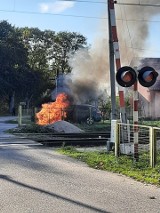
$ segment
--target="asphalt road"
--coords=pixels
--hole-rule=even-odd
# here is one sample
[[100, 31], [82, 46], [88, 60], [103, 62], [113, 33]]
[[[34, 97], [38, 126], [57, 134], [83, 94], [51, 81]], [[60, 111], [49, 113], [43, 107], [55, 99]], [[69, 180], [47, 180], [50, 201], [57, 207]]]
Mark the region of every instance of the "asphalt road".
[[[151, 185], [147, 185], [133, 180], [124, 176], [90, 168], [86, 164], [57, 153], [55, 148], [48, 148], [29, 140], [16, 140], [11, 137], [7, 139], [3, 137], [0, 142], [0, 213], [88, 213], [92, 212], [125, 213], [160, 213], [160, 188]], [[9, 128], [0, 118], [0, 134], [3, 135], [2, 130]]]

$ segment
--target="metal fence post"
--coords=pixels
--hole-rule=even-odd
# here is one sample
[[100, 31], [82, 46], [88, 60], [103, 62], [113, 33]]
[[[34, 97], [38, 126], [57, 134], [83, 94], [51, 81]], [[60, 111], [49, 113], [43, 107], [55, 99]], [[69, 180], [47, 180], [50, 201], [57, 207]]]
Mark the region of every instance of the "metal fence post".
[[61, 120], [64, 120], [64, 110], [65, 109], [61, 108]]
[[37, 119], [36, 114], [38, 110], [37, 111], [37, 107], [34, 107], [33, 111], [34, 109], [33, 116], [33, 120], [36, 124], [37, 123]]
[[18, 110], [18, 126], [21, 126], [22, 124], [22, 105], [19, 105]]
[[154, 127], [150, 127], [150, 165], [153, 169], [155, 167], [156, 163], [156, 129]]
[[120, 135], [118, 134], [120, 134], [118, 122], [116, 122], [115, 135], [115, 156], [118, 157], [119, 155], [119, 147], [120, 139]]

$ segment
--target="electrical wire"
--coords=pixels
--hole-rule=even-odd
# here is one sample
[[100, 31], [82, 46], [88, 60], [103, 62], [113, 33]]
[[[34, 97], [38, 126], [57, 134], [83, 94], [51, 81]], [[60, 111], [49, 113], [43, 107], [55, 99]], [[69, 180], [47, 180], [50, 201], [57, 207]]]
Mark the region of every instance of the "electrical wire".
[[37, 12], [25, 11], [13, 10], [15, 11], [11, 10], [0, 10], [0, 12], [16, 13], [26, 14], [39, 15], [47, 15], [60, 16], [71, 17], [82, 18], [97, 19], [101, 19], [106, 20], [109, 18], [103, 17], [85, 16], [78, 15], [68, 14], [49, 13], [43, 13]]
[[117, 3], [119, 2], [115, 3], [118, 5], [131, 6], [142, 6], [155, 7], [160, 7], [160, 4], [147, 4], [137, 3], [139, 4], [131, 3]]
[[[139, 3], [129, 3], [125, 2], [127, 3], [116, 2], [115, 5], [117, 4], [118, 5], [135, 6], [145, 6], [154, 7], [158, 7], [156, 6], [160, 7], [160, 4], [148, 4], [140, 3], [140, 0], [139, 1]], [[61, 1], [68, 1], [72, 2], [70, 1], [74, 2], [89, 3], [95, 3], [104, 4], [108, 4], [107, 1], [107, 0], [105, 1], [107, 2], [102, 1], [100, 2], [94, 1], [80, 0], [58, 0]]]
[[[123, 19], [123, 18], [122, 8], [120, 4], [119, 9], [120, 7], [121, 18]], [[129, 65], [129, 54], [125, 54], [127, 55], [127, 62]], [[126, 39], [125, 42], [125, 48], [127, 51], [128, 52], [127, 44], [126, 43]], [[122, 21], [123, 27], [125, 30], [124, 21], [125, 20], [122, 20]]]
[[[136, 57], [136, 53], [137, 51], [141, 52], [139, 51], [148, 52], [155, 52], [159, 53], [160, 52], [159, 50], [155, 50], [140, 48], [134, 47], [133, 42], [131, 41], [133, 41], [131, 33], [129, 29], [128, 22], [131, 21], [136, 21], [137, 23], [137, 20], [127, 20], [126, 13], [125, 9], [127, 8], [123, 7], [124, 12], [124, 16], [123, 17], [122, 9], [122, 5], [119, 4], [121, 14], [121, 18], [120, 19], [116, 19], [118, 20], [122, 19], [121, 20], [125, 31], [125, 27], [127, 30], [128, 33], [131, 46], [127, 46], [126, 40], [124, 44], [126, 50], [129, 49], [131, 49], [133, 52], [133, 56]], [[158, 21], [147, 21], [147, 22], [160, 22]], [[138, 20], [143, 22], [145, 21], [146, 22], [146, 21], [147, 20]], [[124, 27], [124, 22], [126, 23], [126, 27], [125, 26]], [[128, 53], [127, 55], [127, 62], [128, 60]]]
[[107, 0], [106, 2], [102, 1], [99, 2], [95, 1], [79, 0], [58, 0], [61, 1], [71, 1], [69, 2], [73, 1], [71, 2], [77, 2], [88, 3], [92, 3], [103, 4], [107, 4]]
[[[132, 37], [129, 29], [128, 22], [126, 21], [126, 25], [128, 33], [130, 40], [132, 48], [133, 46]], [[125, 20], [127, 19], [126, 16], [126, 12], [124, 7], [124, 12]], [[135, 52], [133, 50], [133, 55], [135, 58]]]
[[[25, 11], [13, 10], [15, 11], [11, 10], [1, 10], [0, 8], [0, 12], [15, 13], [27, 14], [36, 15], [47, 15], [60, 16], [69, 17], [82, 18], [97, 19], [108, 20], [108, 17], [99, 17], [79, 15], [67, 14], [46, 13], [37, 12]], [[160, 20], [146, 20], [142, 19], [144, 20], [140, 19], [127, 19], [124, 21], [130, 22], [141, 22], [156, 23], [160, 23]], [[119, 21], [123, 21], [125, 20], [122, 18], [118, 18], [115, 20]]]
[[129, 48], [139, 51], [142, 51], [147, 52], [145, 51], [152, 52], [156, 52], [160, 53], [160, 50], [156, 50], [143, 48], [134, 47], [134, 46], [131, 47], [129, 46], [126, 47]]

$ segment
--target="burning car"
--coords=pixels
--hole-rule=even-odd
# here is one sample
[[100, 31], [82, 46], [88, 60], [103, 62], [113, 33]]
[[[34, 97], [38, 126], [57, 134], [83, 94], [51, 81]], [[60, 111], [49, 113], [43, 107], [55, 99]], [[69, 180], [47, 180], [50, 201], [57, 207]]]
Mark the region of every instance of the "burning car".
[[36, 114], [37, 124], [42, 125], [50, 124], [55, 122], [57, 121], [64, 120], [70, 122], [78, 123], [87, 122], [88, 124], [92, 124], [95, 120], [95, 122], [101, 121], [102, 115], [101, 117], [101, 112], [94, 106], [86, 104], [82, 104], [76, 105], [78, 104], [73, 105], [69, 99], [69, 98], [66, 93], [62, 93], [58, 95], [55, 102], [48, 103], [44, 104], [42, 104], [42, 109], [37, 113]]
[[80, 104], [78, 105], [72, 105], [67, 109], [66, 114], [66, 120], [71, 122], [80, 123], [85, 122], [89, 124], [92, 124], [93, 122], [97, 122], [101, 121], [102, 117], [101, 112], [94, 106], [87, 104]]

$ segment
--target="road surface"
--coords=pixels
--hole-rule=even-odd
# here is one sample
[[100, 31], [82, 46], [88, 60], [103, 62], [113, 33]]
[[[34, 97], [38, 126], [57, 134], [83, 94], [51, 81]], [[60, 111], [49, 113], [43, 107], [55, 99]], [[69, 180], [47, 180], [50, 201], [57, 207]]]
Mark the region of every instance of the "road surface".
[[[112, 213], [160, 213], [160, 188], [138, 182], [124, 176], [104, 171], [97, 170], [90, 168], [85, 164], [81, 162], [62, 155], [56, 152], [56, 148], [48, 148], [29, 140], [17, 140], [11, 137], [7, 139], [3, 137], [0, 142], [0, 213], [91, 213], [95, 212]], [[4, 135], [1, 131], [10, 127], [3, 123], [3, 119], [0, 119], [0, 134], [4, 136]]]

